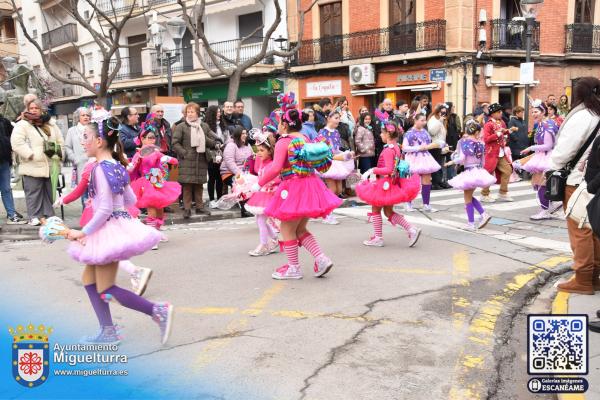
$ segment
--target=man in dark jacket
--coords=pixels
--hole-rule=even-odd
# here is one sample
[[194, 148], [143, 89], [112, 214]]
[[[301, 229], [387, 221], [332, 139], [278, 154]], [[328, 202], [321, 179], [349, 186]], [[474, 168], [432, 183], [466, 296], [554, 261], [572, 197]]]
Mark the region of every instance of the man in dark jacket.
[[332, 108], [332, 104], [331, 99], [327, 98], [322, 98], [317, 105], [313, 106], [315, 113], [315, 128], [317, 132], [324, 128], [327, 122], [327, 118]]
[[524, 118], [524, 108], [520, 106], [514, 107], [514, 114], [509, 118], [508, 128], [516, 128], [518, 129], [509, 135], [509, 142], [508, 144], [511, 150], [512, 157], [513, 161], [522, 158], [521, 151], [530, 146], [530, 140]]
[[238, 116], [235, 112], [234, 103], [230, 101], [226, 101], [223, 105], [223, 116], [222, 116], [226, 129], [229, 131], [230, 135], [237, 126], [243, 126]]
[[2, 202], [7, 212], [7, 224], [26, 224], [27, 222], [22, 215], [16, 212], [12, 193], [11, 182], [12, 150], [10, 139], [12, 133], [13, 127], [9, 120], [0, 115], [0, 193], [2, 198]]

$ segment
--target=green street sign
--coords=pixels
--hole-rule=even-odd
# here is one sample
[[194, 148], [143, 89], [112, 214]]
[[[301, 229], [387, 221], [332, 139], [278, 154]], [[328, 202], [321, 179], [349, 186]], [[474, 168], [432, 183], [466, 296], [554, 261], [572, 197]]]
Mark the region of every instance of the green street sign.
[[[237, 98], [253, 97], [258, 97], [275, 95], [283, 92], [284, 82], [278, 79], [267, 79], [255, 82], [242, 82], [239, 88]], [[201, 86], [197, 87], [190, 87], [183, 90], [184, 99], [187, 103], [191, 101], [198, 102], [212, 100], [218, 100], [223, 101], [227, 99], [228, 83], [221, 83], [223, 84]]]

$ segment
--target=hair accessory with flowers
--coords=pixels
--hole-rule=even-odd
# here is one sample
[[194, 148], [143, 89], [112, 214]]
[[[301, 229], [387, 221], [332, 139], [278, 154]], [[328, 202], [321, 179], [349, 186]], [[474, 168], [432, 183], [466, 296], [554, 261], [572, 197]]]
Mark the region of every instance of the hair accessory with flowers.
[[388, 132], [392, 133], [396, 131], [396, 127], [392, 124], [386, 124], [385, 126], [385, 130]]
[[291, 119], [290, 115], [290, 111], [294, 110], [298, 111], [298, 104], [293, 91], [288, 93], [278, 95], [277, 100], [283, 114], [282, 115], [283, 120], [291, 126], [295, 126], [297, 122]]
[[269, 117], [265, 117], [262, 124], [262, 130], [270, 132], [275, 133], [278, 131], [278, 127], [280, 122], [282, 113], [281, 109], [277, 108], [279, 109], [276, 109], [270, 113]]
[[[92, 122], [97, 124], [98, 128], [98, 134], [100, 138], [105, 138], [104, 126], [103, 122], [106, 120], [110, 120], [112, 116], [110, 112], [104, 109], [96, 109], [92, 111], [91, 120]], [[118, 127], [113, 127], [107, 124], [109, 131], [105, 133], [110, 136], [112, 135], [114, 131], [118, 131]]]
[[141, 145], [141, 139], [148, 135], [149, 133], [153, 133], [157, 136], [160, 128], [159, 121], [156, 117], [156, 113], [149, 113], [146, 117], [145, 121], [142, 123], [140, 132], [139, 136], [134, 139], [134, 141], [138, 146]]
[[540, 99], [536, 99], [531, 102], [532, 107], [537, 109], [541, 111], [544, 115], [546, 115], [548, 111], [546, 104]]
[[248, 132], [248, 136], [255, 141], [256, 146], [263, 144], [267, 146], [267, 147], [271, 147], [270, 143], [268, 139], [271, 134], [267, 129], [267, 131], [256, 129], [258, 128], [253, 128]]

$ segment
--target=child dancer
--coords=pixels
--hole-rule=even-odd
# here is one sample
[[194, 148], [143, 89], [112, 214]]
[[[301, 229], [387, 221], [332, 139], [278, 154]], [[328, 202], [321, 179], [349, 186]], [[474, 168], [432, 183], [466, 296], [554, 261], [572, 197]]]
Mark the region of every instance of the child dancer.
[[387, 121], [382, 130], [380, 136], [385, 145], [378, 159], [377, 167], [368, 170], [363, 176], [365, 178], [372, 174], [378, 175], [376, 181], [363, 180], [356, 188], [357, 195], [372, 206], [372, 212], [368, 214], [370, 222], [373, 224], [374, 234], [369, 240], [365, 240], [362, 244], [369, 246], [384, 247], [381, 210], [383, 209], [385, 215], [393, 226], [399, 225], [407, 231], [409, 240], [409, 247], [413, 247], [419, 238], [421, 230], [413, 227], [403, 216], [394, 212], [393, 206], [399, 203], [412, 201], [418, 194], [420, 187], [418, 174], [408, 178], [400, 178], [397, 169], [398, 163], [402, 156], [400, 148], [397, 143], [399, 130], [395, 123]]
[[[277, 176], [275, 179], [263, 185], [259, 192], [255, 192], [246, 204], [246, 210], [256, 216], [257, 224], [259, 229], [260, 241], [259, 245], [248, 253], [252, 256], [263, 256], [268, 255], [277, 251], [278, 243], [278, 233], [268, 221], [269, 217], [264, 214], [264, 209], [272, 199], [275, 191], [280, 180]], [[257, 161], [256, 165], [259, 178], [263, 176], [270, 165], [274, 156], [275, 140], [266, 128], [265, 131], [253, 135], [257, 151]]]
[[72, 242], [68, 250], [73, 259], [86, 265], [82, 279], [100, 325], [100, 332], [97, 336], [85, 338], [84, 342], [97, 344], [108, 343], [118, 343], [120, 339], [110, 313], [109, 301], [114, 299], [125, 307], [148, 314], [159, 325], [162, 344], [166, 343], [171, 330], [173, 306], [167, 303], [153, 303], [129, 291], [115, 285], [115, 278], [119, 261], [126, 260], [150, 250], [161, 238], [160, 233], [130, 216], [125, 207], [135, 204], [135, 196], [129, 184], [129, 177], [124, 165], [128, 164], [123, 155], [123, 147], [118, 138], [118, 121], [105, 112], [99, 112], [93, 119], [94, 123], [88, 125], [85, 130], [83, 144], [88, 156], [96, 158], [97, 164], [91, 172], [88, 190], [92, 203], [94, 214], [91, 219], [81, 230], [70, 230], [67, 237]]
[[541, 209], [537, 214], [530, 216], [530, 220], [539, 220], [552, 219], [552, 214], [562, 206], [560, 202], [554, 203], [550, 202], [545, 196], [545, 177], [544, 173], [551, 168], [551, 153], [555, 143], [555, 136], [558, 131], [558, 127], [554, 121], [547, 117], [547, 109], [544, 103], [540, 100], [535, 100], [532, 115], [537, 126], [536, 132], [534, 138], [535, 144], [521, 151], [521, 154], [527, 154], [533, 151], [536, 153], [523, 165], [517, 163], [516, 167], [524, 170], [532, 174], [532, 181], [533, 187], [537, 194]]
[[[119, 262], [119, 268], [129, 273], [132, 289], [136, 294], [142, 296], [152, 275], [152, 269], [141, 267], [134, 265], [130, 260], [123, 260]], [[59, 207], [70, 203], [81, 197], [87, 190], [90, 179], [90, 173], [97, 164], [93, 158], [85, 165], [81, 180], [73, 191], [64, 197], [59, 197], [53, 207]], [[85, 202], [85, 206], [79, 223], [81, 227], [85, 226], [91, 219], [93, 215], [93, 210], [90, 198]], [[136, 219], [140, 212], [138, 208], [134, 206], [127, 207], [129, 214]]]
[[[464, 192], [465, 209], [467, 214], [468, 222], [466, 229], [472, 231], [485, 227], [492, 217], [485, 211], [481, 204], [473, 195], [476, 188], [485, 188], [495, 183], [496, 178], [483, 168], [484, 163], [485, 145], [480, 139], [481, 126], [474, 120], [468, 121], [465, 129], [467, 136], [459, 140], [457, 144], [457, 149], [452, 156], [452, 160], [446, 164], [448, 166], [456, 164], [460, 164], [464, 166], [465, 170], [455, 177], [448, 181], [449, 185]], [[475, 226], [474, 209], [480, 214], [477, 225]]]
[[315, 238], [307, 229], [308, 218], [324, 218], [343, 202], [324, 185], [316, 173], [326, 171], [331, 164], [332, 153], [330, 148], [322, 137], [318, 137], [316, 143], [311, 143], [308, 138], [299, 132], [302, 127], [300, 112], [297, 108], [293, 92], [282, 98], [281, 106], [283, 113], [279, 127], [280, 137], [275, 147], [274, 159], [259, 181], [258, 186], [267, 184], [280, 174], [282, 182], [278, 186], [273, 198], [264, 210], [265, 214], [281, 221], [281, 231], [283, 238], [281, 245], [287, 256], [289, 262], [275, 271], [271, 276], [275, 279], [301, 279], [303, 276], [300, 268], [298, 256], [298, 245], [305, 247], [315, 259], [314, 274], [317, 278], [324, 275], [332, 269], [333, 263], [321, 250]]
[[[321, 175], [329, 189], [341, 198], [345, 198], [343, 191], [343, 181], [351, 174], [354, 169], [354, 162], [352, 158], [353, 155], [346, 149], [341, 149], [341, 138], [337, 128], [340, 122], [340, 113], [337, 111], [332, 111], [327, 117], [327, 123], [325, 127], [319, 131], [319, 135], [325, 138], [332, 149], [334, 158], [330, 168], [326, 172]], [[323, 223], [335, 225], [340, 224], [332, 213], [324, 219]]]
[[[414, 125], [404, 136], [402, 147], [402, 151], [406, 154], [406, 161], [410, 164], [410, 173], [420, 175], [422, 184], [421, 193], [423, 204], [423, 211], [430, 212], [437, 212], [438, 210], [430, 207], [431, 179], [431, 174], [441, 169], [441, 167], [429, 152], [430, 149], [437, 148], [443, 148], [446, 143], [432, 143], [431, 139], [428, 133], [424, 128], [426, 125], [426, 116], [423, 114], [416, 114], [414, 118]], [[405, 209], [410, 212], [414, 211], [411, 203], [407, 203]]]
[[[142, 146], [135, 154], [128, 169], [132, 180], [131, 186], [137, 198], [137, 208], [148, 208], [148, 216], [145, 220], [146, 224], [160, 230], [164, 222], [164, 208], [177, 201], [181, 192], [181, 185], [177, 182], [167, 180], [168, 170], [166, 164], [177, 165], [178, 159], [162, 154], [156, 144], [158, 128], [152, 114], [149, 114], [138, 139]], [[162, 242], [168, 240], [164, 234]]]

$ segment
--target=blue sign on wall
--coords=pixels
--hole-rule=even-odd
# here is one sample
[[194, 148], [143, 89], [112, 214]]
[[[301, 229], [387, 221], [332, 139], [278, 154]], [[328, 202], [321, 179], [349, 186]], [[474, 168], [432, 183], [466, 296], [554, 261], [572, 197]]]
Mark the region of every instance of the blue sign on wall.
[[431, 69], [429, 72], [430, 79], [429, 80], [433, 82], [444, 82], [446, 78], [446, 70], [444, 69]]

